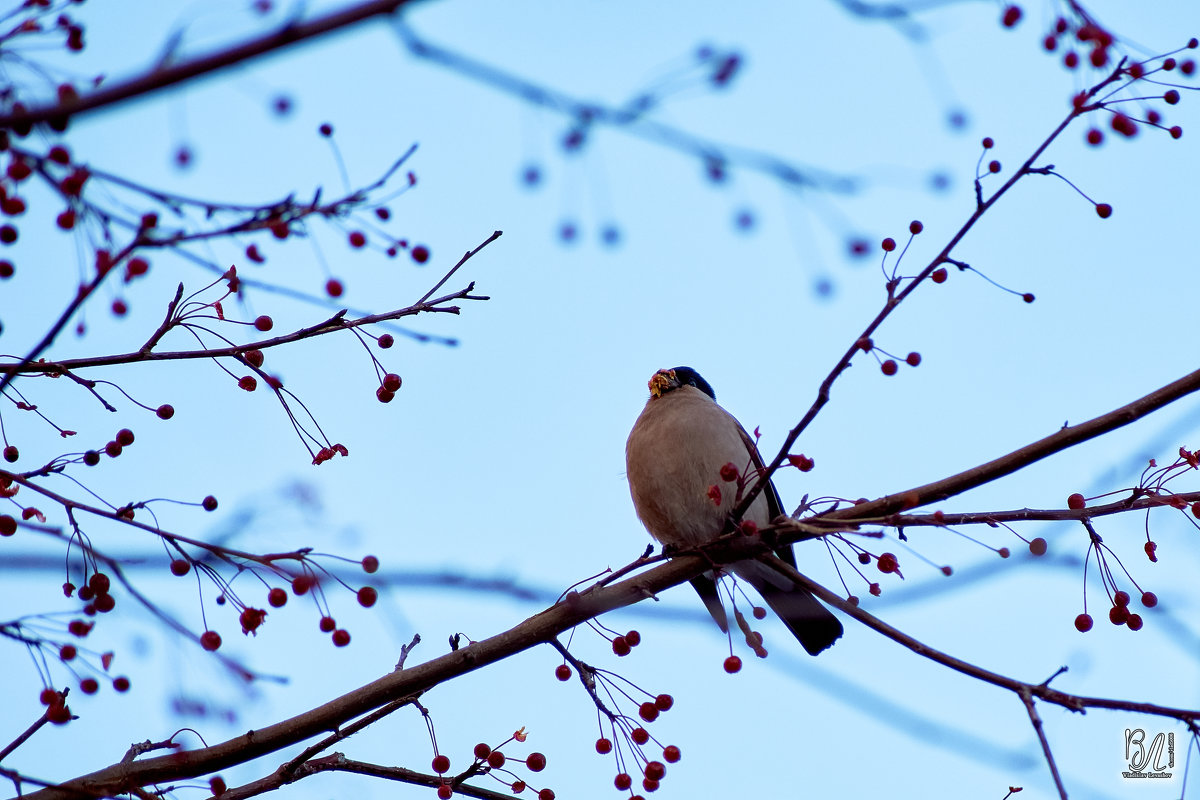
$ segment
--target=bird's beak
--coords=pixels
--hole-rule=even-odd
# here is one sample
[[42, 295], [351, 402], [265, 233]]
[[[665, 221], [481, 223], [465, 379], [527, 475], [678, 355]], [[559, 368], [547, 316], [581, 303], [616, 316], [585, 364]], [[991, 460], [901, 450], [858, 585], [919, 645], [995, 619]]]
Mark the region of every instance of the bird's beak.
[[680, 383], [674, 370], [670, 369], [663, 369], [655, 373], [648, 383], [649, 390], [652, 398], [658, 398], [670, 391], [679, 387]]

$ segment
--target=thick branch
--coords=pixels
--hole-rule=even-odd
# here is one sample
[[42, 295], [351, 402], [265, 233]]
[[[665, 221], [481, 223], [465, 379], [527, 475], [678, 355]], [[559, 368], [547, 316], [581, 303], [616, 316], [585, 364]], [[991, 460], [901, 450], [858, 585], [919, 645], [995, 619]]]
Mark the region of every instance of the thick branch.
[[58, 800], [118, 795], [137, 787], [194, 778], [258, 758], [332, 730], [390, 702], [417, 695], [455, 677], [489, 665], [529, 649], [597, 615], [635, 603], [697, 575], [712, 566], [708, 559], [693, 555], [683, 556], [617, 584], [569, 595], [567, 599], [503, 633], [475, 643], [419, 665], [390, 674], [338, 698], [292, 718], [206, 748], [106, 767], [62, 784], [25, 795], [29, 800]]
[[80, 116], [85, 113], [109, 107], [134, 98], [141, 97], [192, 79], [230, 67], [244, 64], [253, 59], [303, 41], [351, 26], [378, 16], [391, 14], [412, 0], [370, 0], [306, 21], [291, 21], [274, 31], [226, 49], [170, 65], [153, 67], [132, 79], [111, 85], [73, 101], [0, 116], [0, 130], [31, 124]]
[[845, 520], [860, 520], [885, 516], [899, 511], [940, 501], [1007, 475], [1056, 453], [1129, 424], [1200, 389], [1200, 370], [1197, 370], [1130, 403], [1079, 425], [1064, 427], [1055, 433], [998, 458], [946, 478], [872, 501], [822, 515], [820, 519]]

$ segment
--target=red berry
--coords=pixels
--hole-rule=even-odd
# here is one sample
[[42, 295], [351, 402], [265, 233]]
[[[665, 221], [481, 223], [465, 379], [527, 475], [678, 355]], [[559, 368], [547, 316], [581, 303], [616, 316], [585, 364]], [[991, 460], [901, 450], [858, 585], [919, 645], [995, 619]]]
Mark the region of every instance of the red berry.
[[377, 339], [378, 346], [382, 349], [388, 349], [392, 347], [394, 343], [394, 337], [390, 334], [383, 334]]
[[1009, 5], [1003, 10], [1002, 21], [1003, 26], [1007, 28], [1012, 28], [1019, 22], [1022, 16], [1022, 11], [1020, 7], [1015, 5]]
[[1090, 615], [1083, 613], [1077, 616], [1074, 623], [1078, 631], [1083, 632], [1089, 631], [1093, 626], [1093, 621]]
[[1131, 598], [1129, 594], [1123, 590], [1115, 592], [1113, 599], [1114, 604], [1119, 606], [1126, 607], [1128, 606]]
[[888, 237], [882, 240], [881, 245], [882, 249], [886, 252], [893, 252], [896, 248], [896, 243], [894, 239], [890, 237]]
[[944, 268], [936, 268], [931, 275], [932, 282], [939, 284], [944, 283], [948, 277], [948, 271]]
[[631, 648], [639, 645], [641, 640], [640, 633], [636, 630], [631, 630], [626, 633], [624, 637], [626, 642]]
[[326, 282], [325, 289], [328, 295], [335, 298], [339, 297], [343, 294], [344, 288], [343, 284], [339, 280], [331, 278]]
[[997, 160], [993, 160], [989, 162], [988, 169], [990, 173], [995, 174], [1000, 172], [1002, 168], [1001, 163]]
[[12, 445], [8, 445], [3, 450], [3, 456], [5, 460], [10, 463], [13, 463], [17, 461], [19, 457], [19, 453], [18, 448]]
[[1032, 554], [1036, 556], [1043, 556], [1047, 551], [1047, 543], [1045, 539], [1041, 537], [1033, 539], [1029, 544], [1029, 549]]
[[378, 595], [377, 590], [373, 587], [367, 586], [359, 589], [357, 593], [357, 599], [360, 605], [365, 608], [372, 607], [377, 601]]
[[218, 501], [214, 496], [210, 495], [204, 498], [201, 504], [205, 511], [212, 512], [218, 507]]
[[910, 352], [907, 356], [905, 360], [908, 365], [914, 367], [918, 366], [921, 362], [921, 357], [919, 353], [915, 352]]
[[998, 555], [1002, 558], [1010, 558], [1011, 553], [1008, 547], [1002, 547], [997, 550]]
[[361, 248], [365, 246], [366, 242], [366, 237], [361, 231], [354, 231], [349, 234], [349, 244], [355, 248]]
[[1179, 126], [1172, 126], [1168, 131], [1171, 137], [1176, 140], [1180, 139], [1183, 134], [1183, 129]]
[[1093, 146], [1099, 146], [1103, 141], [1103, 132], [1096, 128], [1091, 128], [1086, 135], [1086, 141]]
[[69, 722], [72, 716], [68, 706], [61, 702], [50, 706], [46, 712], [47, 718], [51, 723], [60, 725]]
[[396, 392], [401, 388], [402, 380], [399, 375], [392, 373], [385, 374], [382, 384], [383, 388], [390, 392]]
[[644, 774], [647, 779], [654, 781], [661, 781], [665, 775], [665, 765], [657, 761], [650, 761], [645, 765]]
[[201, 647], [208, 651], [216, 651], [221, 645], [221, 637], [217, 632], [209, 630], [203, 633], [200, 638]]
[[319, 628], [321, 632], [328, 633], [332, 631], [336, 628], [336, 623], [333, 617], [327, 616], [323, 616], [319, 622]]
[[595, 746], [597, 753], [604, 755], [612, 751], [612, 742], [606, 738], [601, 738], [596, 741]]
[[719, 472], [721, 479], [726, 482], [732, 482], [738, 479], [740, 473], [736, 466], [732, 462], [728, 462], [722, 466]]
[[117, 316], [123, 316], [128, 313], [128, 304], [123, 300], [119, 298], [113, 301], [111, 305], [112, 313]]
[[1142, 617], [1136, 613], [1129, 613], [1126, 623], [1130, 630], [1136, 631], [1141, 629], [1144, 623]]
[[271, 317], [267, 315], [261, 315], [256, 318], [254, 322], [254, 326], [258, 331], [263, 332], [270, 331], [273, 327], [273, 321]]
[[617, 789], [622, 792], [630, 789], [632, 782], [631, 776], [626, 773], [619, 773], [614, 780], [614, 784]]
[[884, 375], [889, 376], [894, 376], [898, 370], [898, 365], [894, 360], [888, 359], [881, 363], [881, 370]]
[[430, 256], [430, 252], [427, 246], [422, 245], [418, 245], [413, 247], [410, 254], [412, 259], [417, 263], [422, 264], [426, 263]]
[[350, 634], [344, 629], [336, 629], [331, 636], [333, 644], [337, 647], [344, 647], [348, 645], [350, 641]]
[[1157, 562], [1156, 550], [1157, 546], [1155, 542], [1148, 540], [1144, 547], [1144, 549], [1148, 557], [1151, 562]]
[[1114, 605], [1110, 608], [1109, 615], [1110, 621], [1115, 625], [1120, 625], [1125, 623], [1129, 617], [1128, 609], [1124, 606]]
[[268, 591], [268, 603], [273, 607], [278, 608], [283, 606], [287, 603], [288, 595], [286, 591], [280, 587], [274, 587]]
[[660, 712], [665, 712], [673, 707], [673, 697], [668, 694], [659, 694], [655, 699], [654, 703]]
[[879, 571], [886, 574], [894, 572], [898, 570], [898, 562], [896, 556], [890, 552], [881, 554], [877, 561], [877, 567]]
[[167, 420], [172, 418], [175, 412], [173, 407], [169, 404], [164, 404], [157, 407], [156, 414], [160, 419]]
[[656, 719], [660, 713], [656, 705], [652, 702], [644, 702], [639, 707], [639, 715], [645, 722], [652, 722]]
[[881, 588], [880, 584], [876, 583], [871, 583], [869, 586], [869, 593], [873, 596], [881, 596]]
[[382, 403], [390, 403], [394, 398], [394, 393], [388, 390], [385, 387], [381, 386], [376, 389], [376, 398]]
[[98, 681], [94, 678], [84, 678], [80, 683], [80, 690], [86, 694], [94, 694], [98, 691], [99, 687]]
[[122, 693], [128, 691], [131, 685], [130, 678], [123, 676], [119, 676], [113, 679], [112, 685], [115, 690]]
[[670, 745], [664, 748], [663, 755], [665, 760], [670, 763], [675, 763], [679, 761], [681, 757], [681, 752], [679, 747], [672, 745]]
[[493, 750], [487, 757], [487, 763], [494, 768], [499, 768], [503, 766], [506, 761], [506, 757], [500, 750]]
[[123, 450], [120, 444], [115, 441], [111, 441], [106, 444], [105, 449], [106, 454], [111, 458], [115, 458], [120, 456]]
[[557, 679], [564, 682], [570, 679], [573, 673], [570, 667], [565, 664], [560, 664], [555, 670], [555, 675]]
[[753, 616], [758, 620], [764, 619], [766, 615], [766, 609], [762, 607], [754, 606], [752, 612]]
[[59, 228], [63, 230], [71, 230], [75, 226], [76, 218], [76, 212], [72, 209], [67, 209], [56, 216], [56, 223]]
[[532, 771], [539, 772], [545, 769], [547, 762], [545, 755], [539, 752], [532, 752], [526, 759], [526, 766]]
[[60, 647], [59, 656], [62, 661], [69, 661], [74, 659], [77, 655], [77, 649], [74, 645], [66, 644]]
[[333, 126], [329, 123], [322, 123], [319, 127], [319, 131], [320, 135], [327, 138], [333, 135]]
[[1027, 303], [1031, 303], [1035, 301], [1035, 296], [1031, 293], [1026, 293], [1022, 295], [1023, 301]]
[[742, 664], [740, 657], [735, 655], [731, 655], [723, 662], [723, 667], [726, 672], [730, 674], [736, 673], [741, 670]]
[[264, 355], [261, 350], [253, 349], [245, 352], [244, 357], [247, 363], [256, 368], [260, 368], [263, 364], [265, 359]]
[[440, 774], [447, 772], [450, 767], [450, 761], [447, 756], [439, 754], [440, 755], [435, 756], [431, 765], [434, 772]]
[[436, 792], [439, 800], [449, 800], [453, 794], [453, 787], [447, 783], [443, 783], [438, 786]]
[[630, 651], [630, 648], [625, 638], [626, 637], [618, 636], [612, 641], [612, 650], [617, 656], [622, 657], [628, 655]]
[[1098, 203], [1095, 207], [1096, 212], [1099, 217], [1105, 219], [1111, 217], [1113, 209], [1111, 205], [1107, 203]]
[[1072, 510], [1080, 510], [1084, 508], [1086, 504], [1084, 497], [1079, 493], [1073, 493], [1068, 497], [1067, 502], [1068, 508]]
[[990, 137], [984, 137], [981, 142], [983, 149], [991, 149], [994, 145], [994, 140]]
[[238, 383], [238, 387], [248, 392], [252, 392], [256, 390], [257, 386], [257, 381], [255, 377], [250, 375], [246, 375], [239, 379]]
[[1079, 61], [1078, 54], [1073, 51], [1069, 51], [1064, 55], [1063, 62], [1064, 66], [1069, 69], [1075, 69], [1078, 65]]
[[920, 234], [923, 230], [923, 224], [919, 221], [915, 220], [910, 223], [909, 229], [911, 234], [916, 235]]
[[649, 740], [649, 733], [642, 727], [636, 727], [630, 733], [630, 737], [637, 745], [645, 745]]
[[187, 560], [182, 558], [178, 558], [171, 561], [170, 568], [171, 573], [176, 576], [182, 576], [187, 575], [191, 568], [191, 563]]
[[379, 567], [379, 562], [378, 558], [372, 555], [368, 555], [362, 559], [361, 564], [364, 571], [369, 574], [375, 573]]

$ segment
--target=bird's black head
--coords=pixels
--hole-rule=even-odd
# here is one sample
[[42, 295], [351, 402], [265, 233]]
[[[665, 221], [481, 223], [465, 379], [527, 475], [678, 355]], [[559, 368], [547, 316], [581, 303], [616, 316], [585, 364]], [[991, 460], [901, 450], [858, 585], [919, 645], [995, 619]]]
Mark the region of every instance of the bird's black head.
[[675, 374], [680, 386], [692, 386], [698, 389], [715, 401], [715, 393], [710, 384], [695, 370], [686, 366], [679, 366], [672, 369]]

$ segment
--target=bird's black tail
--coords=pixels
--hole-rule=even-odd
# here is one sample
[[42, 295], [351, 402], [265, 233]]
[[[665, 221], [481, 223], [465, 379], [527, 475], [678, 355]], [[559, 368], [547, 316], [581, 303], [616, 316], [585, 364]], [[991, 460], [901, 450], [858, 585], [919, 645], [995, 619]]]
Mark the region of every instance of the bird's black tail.
[[763, 577], [752, 575], [748, 579], [770, 607], [781, 619], [808, 653], [815, 656], [833, 644], [843, 633], [843, 627], [838, 619], [807, 590], [799, 586], [793, 586], [789, 589], [780, 588]]

